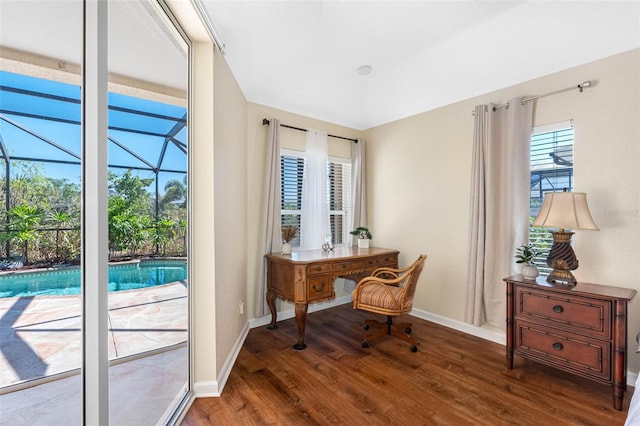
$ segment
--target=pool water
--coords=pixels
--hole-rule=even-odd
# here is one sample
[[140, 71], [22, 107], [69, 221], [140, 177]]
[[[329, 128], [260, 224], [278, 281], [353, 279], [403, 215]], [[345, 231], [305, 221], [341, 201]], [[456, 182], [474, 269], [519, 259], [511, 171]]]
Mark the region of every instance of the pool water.
[[[14, 273], [0, 276], [0, 298], [33, 296], [40, 295], [73, 295], [80, 294], [80, 269], [75, 267], [58, 270], [28, 273]], [[186, 261], [147, 261], [144, 262], [110, 266], [108, 274], [109, 292], [136, 289], [160, 285], [187, 279], [187, 272]]]

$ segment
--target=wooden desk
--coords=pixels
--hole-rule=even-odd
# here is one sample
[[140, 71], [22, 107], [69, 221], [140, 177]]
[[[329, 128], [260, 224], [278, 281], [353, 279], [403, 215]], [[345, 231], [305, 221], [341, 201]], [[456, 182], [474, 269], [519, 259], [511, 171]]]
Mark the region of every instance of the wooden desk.
[[575, 286], [547, 283], [544, 276], [535, 280], [524, 280], [521, 274], [503, 279], [507, 285], [507, 367], [512, 370], [514, 354], [578, 375], [612, 386], [614, 407], [621, 411], [626, 387], [627, 304], [634, 296], [637, 290], [579, 282]]
[[301, 350], [306, 348], [304, 341], [306, 315], [309, 303], [314, 303], [335, 298], [334, 283], [335, 279], [339, 277], [350, 279], [356, 281], [371, 274], [377, 267], [386, 266], [397, 268], [398, 264], [398, 250], [378, 248], [360, 249], [355, 246], [350, 247], [337, 247], [332, 251], [324, 252], [320, 249], [316, 250], [305, 250], [294, 252], [290, 255], [272, 254], [267, 254], [267, 292], [266, 299], [272, 315], [272, 319], [268, 329], [272, 330], [277, 328], [277, 313], [275, 307], [275, 301], [276, 297], [286, 301], [295, 303], [295, 313], [298, 330], [298, 340], [293, 349]]

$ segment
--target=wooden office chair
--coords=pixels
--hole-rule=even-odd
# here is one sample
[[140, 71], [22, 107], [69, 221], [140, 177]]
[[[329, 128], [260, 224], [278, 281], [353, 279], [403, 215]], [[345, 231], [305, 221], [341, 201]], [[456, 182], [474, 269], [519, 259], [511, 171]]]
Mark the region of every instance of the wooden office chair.
[[368, 330], [371, 326], [377, 329], [366, 336], [361, 343], [363, 348], [369, 347], [369, 342], [385, 335], [393, 335], [411, 343], [410, 350], [415, 353], [419, 344], [411, 335], [411, 323], [392, 324], [392, 317], [407, 314], [412, 308], [414, 295], [417, 282], [424, 265], [427, 256], [421, 254], [413, 264], [403, 269], [397, 269], [385, 267], [376, 269], [371, 275], [360, 280], [352, 293], [353, 303], [353, 308], [386, 315], [387, 319], [386, 323], [373, 320], [366, 320], [364, 328]]

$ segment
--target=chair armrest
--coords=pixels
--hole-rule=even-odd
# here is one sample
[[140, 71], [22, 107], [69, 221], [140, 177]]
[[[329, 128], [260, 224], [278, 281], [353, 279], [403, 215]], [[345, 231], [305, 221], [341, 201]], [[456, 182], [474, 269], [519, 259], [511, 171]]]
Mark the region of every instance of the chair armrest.
[[409, 265], [408, 267], [402, 268], [381, 267], [374, 270], [371, 276], [376, 277], [383, 274], [389, 274], [395, 277], [397, 277], [403, 273], [413, 268], [415, 266], [413, 265]]
[[357, 285], [358, 286], [374, 282], [384, 285], [392, 285], [397, 286], [400, 282], [404, 280], [405, 276], [397, 276], [393, 278], [384, 278], [377, 276], [369, 276], [360, 280]]

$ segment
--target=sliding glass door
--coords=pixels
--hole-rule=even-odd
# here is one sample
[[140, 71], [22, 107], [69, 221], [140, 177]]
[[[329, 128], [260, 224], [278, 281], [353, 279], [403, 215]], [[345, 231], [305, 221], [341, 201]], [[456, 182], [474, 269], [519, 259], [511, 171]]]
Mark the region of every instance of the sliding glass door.
[[81, 150], [82, 128], [81, 100], [83, 41], [83, 3], [78, 1], [49, 2], [43, 1], [1, 1], [0, 6], [0, 183], [0, 357], [0, 416], [3, 424], [23, 424], [50, 419], [50, 424], [82, 424], [81, 376], [83, 315], [80, 273], [80, 255], [83, 249], [80, 236], [81, 216]]
[[156, 2], [127, 0], [109, 2], [108, 59], [109, 67], [108, 128], [108, 185], [109, 255], [108, 327], [110, 423], [144, 425], [158, 422], [172, 402], [186, 395], [188, 378], [188, 351], [187, 190], [187, 118], [188, 58], [187, 44]]
[[163, 422], [187, 395], [189, 379], [188, 332], [189, 325], [187, 189], [188, 155], [188, 44], [166, 10], [156, 0], [62, 1], [4, 1], [0, 2], [0, 256], [0, 402], [3, 424], [64, 424], [101, 423], [142, 425]]

